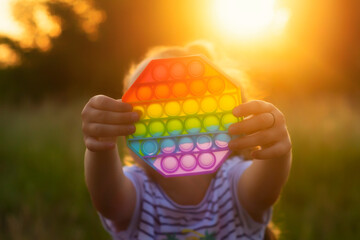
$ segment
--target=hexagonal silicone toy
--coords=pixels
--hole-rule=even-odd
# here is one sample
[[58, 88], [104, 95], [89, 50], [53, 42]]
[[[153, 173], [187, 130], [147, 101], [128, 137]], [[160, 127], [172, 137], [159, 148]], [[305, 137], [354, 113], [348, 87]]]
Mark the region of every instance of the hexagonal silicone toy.
[[241, 120], [233, 116], [232, 109], [241, 103], [240, 88], [204, 57], [193, 56], [152, 60], [124, 95], [122, 100], [133, 105], [134, 110], [141, 113], [141, 120], [135, 124], [137, 132], [127, 137], [127, 146], [142, 159], [165, 177], [201, 174], [215, 172], [230, 153], [228, 146], [231, 137], [227, 134], [227, 130], [230, 125]]

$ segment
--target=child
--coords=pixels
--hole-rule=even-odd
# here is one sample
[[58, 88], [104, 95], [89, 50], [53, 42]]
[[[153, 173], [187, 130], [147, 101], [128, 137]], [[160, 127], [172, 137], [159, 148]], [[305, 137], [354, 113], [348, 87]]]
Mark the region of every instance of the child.
[[[238, 117], [245, 116], [244, 121], [229, 126], [229, 134], [242, 136], [229, 141], [229, 148], [235, 153], [224, 162], [217, 172], [212, 174], [165, 178], [132, 153], [134, 159], [137, 165], [123, 167], [120, 160], [116, 143], [117, 137], [135, 133], [134, 123], [140, 119], [138, 113], [133, 111], [130, 104], [102, 95], [91, 97], [82, 112], [84, 140], [86, 145], [85, 160], [85, 174], [87, 186], [94, 205], [100, 215], [104, 226], [115, 239], [264, 239], [265, 229], [271, 218], [271, 208], [277, 199], [288, 177], [291, 164], [291, 143], [283, 114], [272, 104], [262, 101], [250, 101], [233, 108], [233, 114]], [[175, 57], [198, 54], [206, 55], [211, 61], [215, 60], [211, 52], [211, 48], [202, 43], [192, 43], [182, 48], [178, 47], [158, 49], [150, 54], [125, 80], [125, 89], [134, 82], [151, 58]], [[251, 155], [252, 161], [245, 161], [241, 153], [252, 148]]]

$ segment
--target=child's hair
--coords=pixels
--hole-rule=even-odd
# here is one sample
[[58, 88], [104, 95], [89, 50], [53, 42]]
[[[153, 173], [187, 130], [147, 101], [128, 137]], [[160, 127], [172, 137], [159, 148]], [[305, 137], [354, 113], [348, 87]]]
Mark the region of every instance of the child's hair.
[[[178, 46], [161, 46], [150, 49], [145, 55], [140, 63], [136, 64], [132, 64], [124, 79], [123, 91], [125, 92], [134, 82], [152, 59], [178, 57], [201, 54], [208, 58], [212, 62], [223, 70], [233, 81], [238, 82], [241, 87], [242, 101], [244, 102], [247, 96], [251, 88], [249, 84], [248, 78], [243, 71], [239, 70], [239, 63], [238, 63], [231, 59], [219, 54], [211, 43], [207, 41], [199, 40], [190, 43], [182, 47]], [[265, 233], [264, 240], [275, 240], [278, 238], [280, 231], [271, 222], [267, 227]], [[134, 164], [134, 161], [129, 159], [129, 156], [124, 156], [124, 161], [125, 165]], [[243, 91], [245, 87], [247, 91]]]
[[205, 56], [211, 60], [214, 60], [215, 51], [214, 51], [213, 47], [210, 43], [203, 41], [198, 41], [188, 44], [184, 47], [176, 46], [161, 46], [155, 47], [149, 50], [145, 55], [142, 61], [138, 64], [132, 64], [128, 72], [125, 77], [124, 82], [124, 91], [126, 91], [129, 87], [137, 78], [146, 66], [152, 59], [165, 58], [176, 57], [180, 57], [190, 55], [201, 54]]

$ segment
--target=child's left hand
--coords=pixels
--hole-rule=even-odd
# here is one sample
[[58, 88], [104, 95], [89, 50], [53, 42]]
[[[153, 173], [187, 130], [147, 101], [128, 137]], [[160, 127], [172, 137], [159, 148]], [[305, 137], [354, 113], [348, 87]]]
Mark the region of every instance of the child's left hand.
[[255, 159], [279, 159], [289, 155], [292, 145], [287, 129], [284, 115], [273, 105], [265, 101], [255, 100], [240, 105], [234, 108], [233, 113], [236, 117], [247, 117], [242, 121], [231, 125], [228, 130], [230, 135], [242, 135], [234, 139], [229, 142], [229, 149], [236, 151], [240, 151], [246, 149], [260, 146], [262, 148], [252, 152], [252, 157]]

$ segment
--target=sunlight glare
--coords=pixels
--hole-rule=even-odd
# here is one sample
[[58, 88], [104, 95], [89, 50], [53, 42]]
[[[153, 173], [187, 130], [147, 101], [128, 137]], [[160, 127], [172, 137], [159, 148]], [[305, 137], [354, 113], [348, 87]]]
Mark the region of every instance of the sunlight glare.
[[217, 25], [228, 34], [241, 38], [252, 38], [270, 32], [277, 33], [283, 30], [289, 18], [289, 14], [287, 10], [278, 8], [276, 4], [276, 0], [215, 0], [214, 8]]
[[1, 0], [0, 3], [0, 36], [2, 35], [14, 38], [17, 38], [21, 36], [23, 32], [23, 30], [19, 23], [15, 21], [15, 20], [12, 14], [11, 7], [12, 0]]

